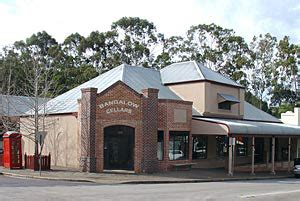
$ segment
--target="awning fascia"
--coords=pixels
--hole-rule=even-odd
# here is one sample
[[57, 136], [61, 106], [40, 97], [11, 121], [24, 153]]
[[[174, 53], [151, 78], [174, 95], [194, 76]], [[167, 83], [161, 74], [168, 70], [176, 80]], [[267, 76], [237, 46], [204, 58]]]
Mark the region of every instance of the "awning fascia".
[[231, 103], [232, 104], [240, 103], [239, 98], [238, 100], [235, 96], [227, 94], [221, 93], [216, 94], [218, 95], [218, 103], [225, 102], [226, 102], [226, 101]]
[[[193, 117], [194, 122], [195, 121], [200, 121], [212, 123], [217, 124], [223, 127], [224, 127], [225, 124], [228, 128], [228, 132], [227, 135], [232, 136], [258, 136], [265, 137], [269, 136], [286, 137], [300, 137], [300, 127], [298, 126], [294, 126], [281, 123], [268, 122], [250, 121], [243, 120], [229, 119], [207, 118], [197, 117]], [[203, 130], [203, 134], [205, 134], [205, 130]]]

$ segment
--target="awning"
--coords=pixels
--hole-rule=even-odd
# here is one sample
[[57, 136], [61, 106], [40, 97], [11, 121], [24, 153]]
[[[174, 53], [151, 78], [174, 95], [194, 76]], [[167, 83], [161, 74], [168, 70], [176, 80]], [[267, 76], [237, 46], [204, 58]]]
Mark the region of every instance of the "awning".
[[222, 93], [218, 93], [218, 103], [224, 102], [227, 101], [232, 103], [232, 104], [236, 103], [240, 103], [239, 98], [238, 100], [235, 96], [227, 94]]
[[[227, 132], [227, 135], [249, 135], [254, 136], [252, 135], [261, 136], [300, 136], [300, 127], [298, 126], [289, 125], [281, 123], [264, 122], [229, 119], [207, 118], [197, 117], [193, 117], [192, 124], [192, 134], [200, 134], [206, 135], [206, 133], [212, 135], [213, 131], [217, 133], [214, 135], [223, 135]], [[210, 126], [214, 123], [214, 127]]]

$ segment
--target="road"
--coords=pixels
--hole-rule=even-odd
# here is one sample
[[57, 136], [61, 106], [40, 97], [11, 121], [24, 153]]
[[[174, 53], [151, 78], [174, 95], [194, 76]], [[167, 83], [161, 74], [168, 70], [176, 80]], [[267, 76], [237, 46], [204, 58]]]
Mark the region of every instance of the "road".
[[220, 200], [224, 201], [245, 200], [259, 200], [263, 201], [272, 200], [283, 200], [287, 201], [294, 200], [300, 201], [300, 179], [261, 180], [253, 181], [219, 182], [201, 183], [179, 184], [155, 184], [133, 185], [98, 185], [87, 183], [79, 183], [59, 181], [38, 180], [30, 179], [24, 179], [0, 176], [0, 200], [28, 200], [32, 201], [37, 200], [41, 201], [46, 200], [107, 200], [141, 200], [145, 201], [162, 200], [210, 200]]

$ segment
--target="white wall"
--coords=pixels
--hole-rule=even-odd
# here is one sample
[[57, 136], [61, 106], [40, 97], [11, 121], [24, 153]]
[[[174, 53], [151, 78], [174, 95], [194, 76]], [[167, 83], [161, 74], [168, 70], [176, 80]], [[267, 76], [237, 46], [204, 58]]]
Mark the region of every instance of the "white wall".
[[300, 117], [299, 119], [300, 113], [300, 108], [294, 108], [294, 112], [290, 111], [285, 112], [287, 113], [282, 113], [281, 116], [281, 121], [286, 124], [293, 125], [295, 125], [300, 126]]
[[[77, 119], [74, 115], [67, 115], [48, 116], [45, 120], [47, 126], [46, 131], [47, 131], [47, 135], [45, 139], [45, 143], [43, 151], [43, 154], [47, 154], [51, 153], [51, 166], [67, 167], [74, 168], [79, 168], [79, 148], [78, 125]], [[23, 152], [33, 156], [34, 152], [34, 142], [26, 137], [23, 137]], [[32, 119], [28, 118], [21, 118], [21, 132], [24, 136], [28, 136], [30, 130], [25, 128], [31, 127], [32, 123]]]

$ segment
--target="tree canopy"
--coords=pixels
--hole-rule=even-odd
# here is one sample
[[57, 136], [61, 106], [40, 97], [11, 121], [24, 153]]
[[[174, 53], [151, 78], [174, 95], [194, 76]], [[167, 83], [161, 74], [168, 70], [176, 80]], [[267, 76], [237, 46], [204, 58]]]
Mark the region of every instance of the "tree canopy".
[[[246, 92], [246, 100], [266, 111], [273, 111], [277, 116], [279, 111], [284, 111], [279, 107], [288, 108], [297, 104], [297, 75], [300, 62], [300, 49], [298, 44], [293, 44], [288, 36], [278, 39], [267, 32], [254, 37], [248, 44], [244, 38], [238, 35], [231, 29], [224, 28], [215, 24], [201, 24], [192, 26], [187, 30], [186, 35], [165, 37], [163, 33], [158, 32], [153, 22], [136, 17], [124, 17], [112, 23], [110, 30], [103, 32], [98, 30], [92, 31], [86, 37], [76, 33], [67, 36], [62, 43], [57, 42], [51, 35], [44, 31], [39, 32], [21, 41], [17, 41], [13, 44], [0, 49], [0, 71], [1, 93], [19, 95], [31, 94], [29, 76], [40, 72], [42, 76], [40, 82], [51, 79], [52, 85], [45, 95], [49, 97], [58, 95], [65, 92], [90, 79], [123, 63], [159, 69], [175, 62], [195, 60], [245, 86]], [[28, 91], [19, 90], [26, 86]]]

